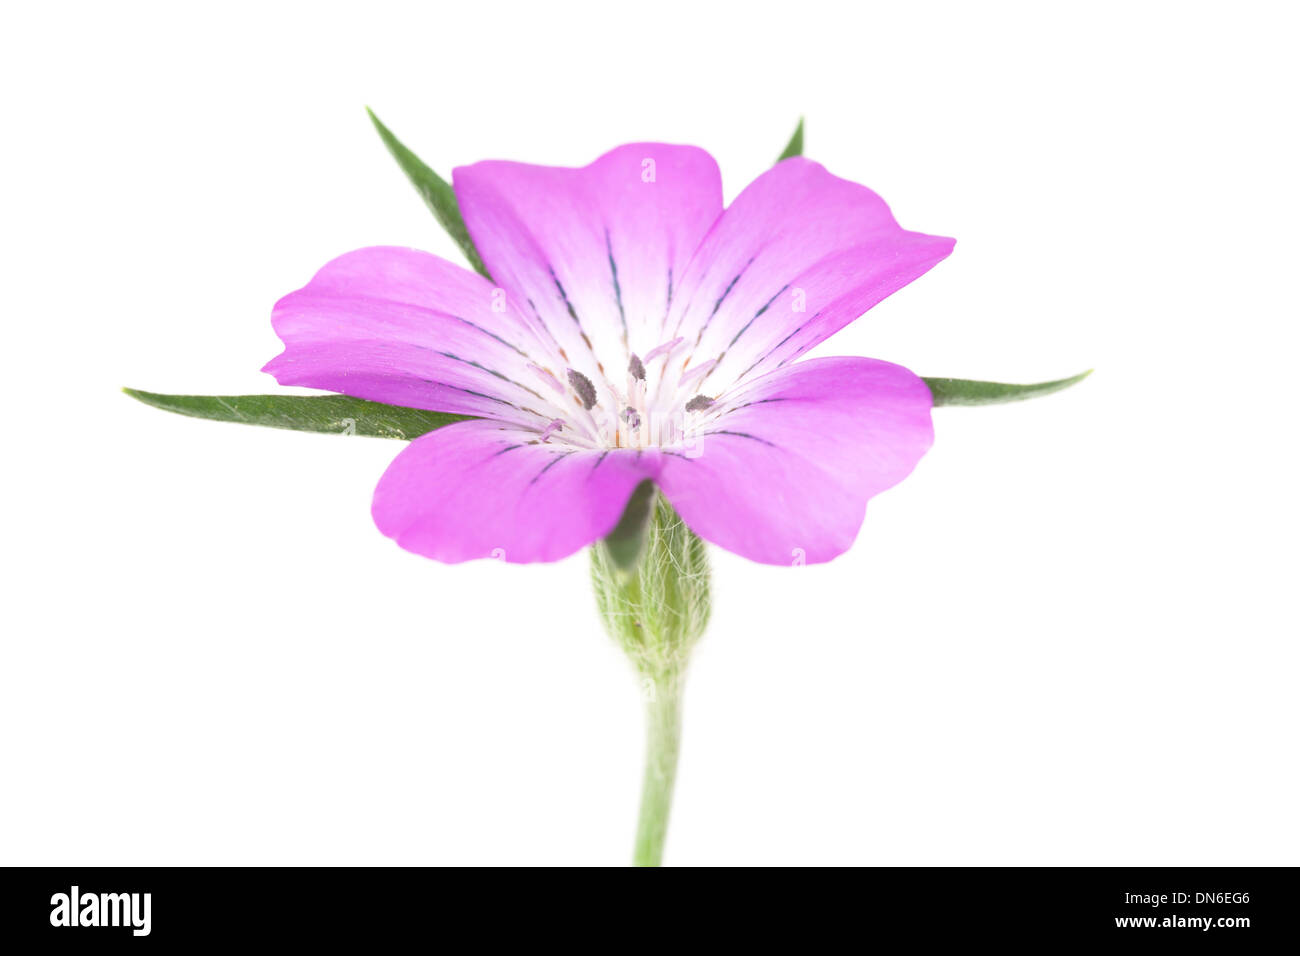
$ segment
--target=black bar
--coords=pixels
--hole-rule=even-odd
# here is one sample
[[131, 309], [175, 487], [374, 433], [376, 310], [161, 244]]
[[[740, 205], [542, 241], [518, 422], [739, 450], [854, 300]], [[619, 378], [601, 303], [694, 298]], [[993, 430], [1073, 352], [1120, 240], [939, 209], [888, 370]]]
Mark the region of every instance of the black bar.
[[[370, 950], [419, 939], [451, 942], [450, 932], [472, 931], [482, 943], [531, 931], [534, 945], [549, 946], [566, 939], [619, 947], [649, 936], [690, 945], [690, 925], [703, 919], [713, 940], [785, 928], [805, 932], [809, 941], [834, 928], [865, 944], [900, 938], [912, 941], [1132, 944], [1136, 946], [1205, 944], [1237, 950], [1265, 943], [1294, 949], [1300, 915], [1295, 868], [885, 868], [765, 879], [763, 887], [749, 887], [750, 874], [719, 876], [630, 874], [605, 894], [567, 888], [527, 872], [515, 888], [501, 888], [502, 877], [435, 869], [197, 868], [13, 868], [4, 870], [5, 890], [0, 896], [0, 939], [41, 946], [75, 943], [90, 948], [279, 942], [336, 946], [351, 941]], [[71, 925], [71, 906], [60, 912], [60, 899], [71, 905], [74, 885], [80, 907], [76, 922], [119, 922], [117, 926]], [[148, 926], [143, 925], [144, 894], [148, 894]]]

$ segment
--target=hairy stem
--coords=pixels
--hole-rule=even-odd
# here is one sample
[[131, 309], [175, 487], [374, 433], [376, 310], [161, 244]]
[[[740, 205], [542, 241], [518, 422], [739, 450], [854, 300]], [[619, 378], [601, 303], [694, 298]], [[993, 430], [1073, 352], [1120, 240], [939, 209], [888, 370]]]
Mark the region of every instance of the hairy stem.
[[647, 730], [645, 768], [633, 863], [638, 866], [660, 866], [668, 825], [678, 760], [681, 724], [681, 694], [683, 681], [680, 675], [674, 672], [657, 679], [647, 678], [645, 682]]

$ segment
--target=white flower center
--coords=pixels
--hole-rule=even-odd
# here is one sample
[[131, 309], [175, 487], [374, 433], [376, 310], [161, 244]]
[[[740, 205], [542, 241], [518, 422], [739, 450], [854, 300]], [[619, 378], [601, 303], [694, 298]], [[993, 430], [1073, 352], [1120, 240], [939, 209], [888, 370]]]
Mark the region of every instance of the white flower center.
[[688, 369], [680, 356], [673, 356], [682, 340], [678, 339], [651, 350], [643, 359], [633, 354], [619, 387], [606, 375], [596, 384], [577, 370], [566, 369], [564, 385], [557, 378], [539, 367], [531, 367], [555, 390], [564, 394], [558, 405], [565, 410], [543, 430], [540, 441], [586, 449], [689, 448], [702, 421], [708, 416], [715, 401], [698, 389], [715, 363], [711, 361]]

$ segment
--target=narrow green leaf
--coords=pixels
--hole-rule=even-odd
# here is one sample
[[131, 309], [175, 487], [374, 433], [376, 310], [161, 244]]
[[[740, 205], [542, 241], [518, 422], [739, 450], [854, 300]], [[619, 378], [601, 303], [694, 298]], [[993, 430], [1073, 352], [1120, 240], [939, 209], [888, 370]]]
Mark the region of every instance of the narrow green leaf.
[[1020, 401], [1042, 396], [1065, 389], [1085, 379], [1092, 373], [1091, 369], [1080, 374], [1064, 379], [1031, 384], [1010, 384], [947, 378], [923, 378], [932, 391], [934, 406], [957, 405], [971, 406], [996, 404]]
[[804, 124], [803, 118], [801, 117], [795, 130], [784, 150], [778, 158], [777, 162], [793, 157], [802, 156], [803, 152]]
[[156, 408], [192, 417], [295, 430], [410, 440], [430, 431], [469, 418], [464, 416], [390, 405], [337, 395], [313, 396], [270, 395], [208, 396], [159, 394], [124, 388], [125, 394]]
[[487, 278], [488, 273], [467, 230], [451, 185], [430, 168], [396, 138], [371, 110], [366, 108], [370, 118], [389, 151], [405, 173], [437, 220], [461, 249], [475, 270]]
[[610, 560], [618, 572], [627, 573], [635, 569], [645, 547], [650, 520], [654, 508], [656, 487], [653, 482], [648, 479], [639, 484], [634, 490], [619, 521], [611, 532], [604, 539]]

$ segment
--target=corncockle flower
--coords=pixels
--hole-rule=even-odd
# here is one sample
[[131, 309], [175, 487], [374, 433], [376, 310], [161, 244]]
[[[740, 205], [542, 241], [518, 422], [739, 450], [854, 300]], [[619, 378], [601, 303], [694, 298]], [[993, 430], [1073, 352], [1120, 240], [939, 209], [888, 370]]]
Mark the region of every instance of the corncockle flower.
[[826, 561], [847, 550], [859, 530], [867, 500], [905, 477], [932, 443], [930, 391], [920, 378], [900, 366], [868, 358], [797, 359], [847, 323], [948, 256], [954, 240], [903, 230], [877, 195], [797, 156], [760, 175], [724, 212], [719, 168], [708, 154], [693, 147], [641, 143], [619, 147], [581, 170], [489, 161], [455, 170], [453, 180], [462, 215], [492, 281], [424, 252], [372, 247], [341, 256], [276, 305], [272, 322], [286, 349], [265, 367], [283, 385], [309, 386], [391, 404], [477, 416], [416, 438], [393, 462], [376, 489], [372, 511], [379, 528], [405, 549], [449, 563], [487, 557], [499, 547], [509, 562], [555, 561], [599, 540], [615, 526], [637, 484], [651, 479], [694, 534], [755, 561], [786, 565], [799, 547], [809, 563]]
[[[273, 325], [286, 348], [264, 368], [281, 383], [331, 391], [404, 414], [447, 413], [465, 418], [420, 424], [377, 484], [371, 512], [379, 529], [409, 551], [446, 562], [499, 557], [511, 562], [555, 561], [593, 544], [592, 570], [601, 617], [642, 673], [649, 712], [649, 749], [636, 861], [659, 863], [676, 761], [681, 686], [690, 649], [710, 614], [706, 541], [759, 563], [823, 563], [846, 551], [858, 533], [868, 500], [905, 478], [932, 444], [931, 406], [946, 387], [955, 403], [999, 400], [969, 387], [1013, 388], [921, 378], [901, 366], [866, 357], [803, 359], [806, 352], [950, 255], [954, 240], [904, 230], [877, 194], [795, 154], [766, 171], [724, 209], [718, 166], [699, 148], [651, 143], [622, 145], [581, 169], [492, 161], [455, 169], [453, 193], [380, 125], [381, 134], [481, 274], [413, 249], [377, 246], [342, 255], [274, 306]], [[163, 397], [137, 395], [165, 407], [202, 414]]]

